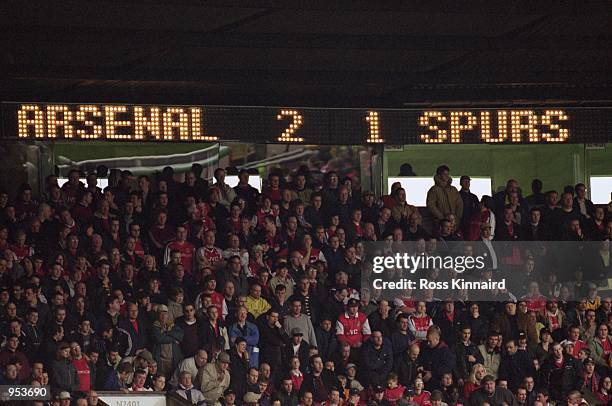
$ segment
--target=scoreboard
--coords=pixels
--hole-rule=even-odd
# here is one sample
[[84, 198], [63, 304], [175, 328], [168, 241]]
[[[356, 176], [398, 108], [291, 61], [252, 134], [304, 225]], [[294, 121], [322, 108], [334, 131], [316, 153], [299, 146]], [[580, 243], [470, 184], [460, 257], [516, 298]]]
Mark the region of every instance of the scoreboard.
[[535, 144], [558, 143], [606, 143], [612, 139], [612, 108], [600, 108], [525, 107], [494, 109], [345, 109], [278, 107], [258, 107], [108, 104], [94, 103], [79, 104], [63, 103], [2, 103], [2, 140], [65, 140], [83, 142], [94, 140], [105, 140], [135, 142], [215, 142], [232, 141], [266, 143], [288, 143], [353, 145], [368, 144]]

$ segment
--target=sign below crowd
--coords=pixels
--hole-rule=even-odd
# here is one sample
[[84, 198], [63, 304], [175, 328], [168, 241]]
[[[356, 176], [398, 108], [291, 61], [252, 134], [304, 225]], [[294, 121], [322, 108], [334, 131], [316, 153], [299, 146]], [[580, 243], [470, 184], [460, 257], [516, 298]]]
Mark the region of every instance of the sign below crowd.
[[105, 404], [109, 406], [166, 406], [167, 404], [165, 393], [160, 393], [140, 392], [136, 393], [132, 392], [127, 393], [111, 392], [98, 392], [99, 398]]

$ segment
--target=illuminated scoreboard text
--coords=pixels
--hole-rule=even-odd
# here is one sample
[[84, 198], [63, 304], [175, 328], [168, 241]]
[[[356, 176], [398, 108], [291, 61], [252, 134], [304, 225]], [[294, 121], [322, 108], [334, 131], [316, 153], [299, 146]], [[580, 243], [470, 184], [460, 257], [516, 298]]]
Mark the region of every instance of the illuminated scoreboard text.
[[545, 108], [541, 109], [474, 109], [454, 110], [432, 109], [424, 110], [402, 109], [334, 109], [206, 106], [175, 106], [99, 104], [3, 103], [3, 138], [45, 140], [83, 140], [198, 142], [233, 141], [326, 144], [416, 144], [460, 144], [465, 143], [516, 144], [586, 142], [607, 142], [610, 134], [610, 109]]

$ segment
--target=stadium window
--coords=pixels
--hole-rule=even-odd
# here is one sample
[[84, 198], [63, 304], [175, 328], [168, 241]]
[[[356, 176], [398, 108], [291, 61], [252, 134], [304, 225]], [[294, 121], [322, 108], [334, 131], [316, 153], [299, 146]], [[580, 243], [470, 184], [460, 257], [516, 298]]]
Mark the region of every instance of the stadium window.
[[[410, 204], [418, 207], [422, 207], [426, 206], [427, 191], [435, 184], [431, 177], [389, 177], [387, 184], [387, 193], [389, 193], [391, 189], [391, 185], [396, 182], [399, 182], [406, 191], [407, 201]], [[471, 184], [470, 191], [476, 195], [479, 199], [484, 195], [491, 195], [492, 191], [491, 186], [491, 177], [471, 177]], [[457, 180], [456, 179], [457, 184], [453, 183], [455, 187], [460, 188]]]
[[612, 199], [612, 176], [590, 176], [590, 193], [591, 199], [594, 204], [608, 204]]
[[[97, 186], [102, 189], [106, 188], [108, 185], [108, 179], [104, 178], [98, 178], [97, 181]], [[67, 181], [68, 183], [68, 178], [58, 178], [58, 184], [61, 188]], [[86, 178], [80, 178], [80, 180], [83, 184], [87, 185], [87, 183]]]
[[[261, 192], [262, 188], [262, 179], [260, 176], [256, 175], [250, 175], [249, 178], [249, 184], [260, 192]], [[238, 176], [234, 175], [227, 175], [225, 179], [225, 183], [227, 183], [230, 187], [234, 187], [238, 185], [239, 181], [239, 180]]]

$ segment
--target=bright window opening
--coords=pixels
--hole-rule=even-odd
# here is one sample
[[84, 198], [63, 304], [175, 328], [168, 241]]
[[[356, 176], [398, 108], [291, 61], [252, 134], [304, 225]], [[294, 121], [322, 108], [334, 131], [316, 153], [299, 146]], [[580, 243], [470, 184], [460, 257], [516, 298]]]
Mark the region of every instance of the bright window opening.
[[[387, 192], [388, 194], [391, 189], [391, 185], [396, 182], [400, 182], [402, 186], [406, 191], [408, 203], [420, 207], [426, 206], [427, 191], [435, 184], [431, 177], [388, 177]], [[492, 191], [491, 184], [491, 178], [487, 177], [471, 177], [471, 192], [475, 194], [479, 199], [484, 195], [491, 195]], [[453, 183], [455, 187], [460, 188], [458, 179], [453, 179]]]
[[590, 193], [591, 199], [594, 204], [605, 204], [609, 203], [612, 199], [611, 192], [612, 194], [612, 176], [591, 176], [590, 179]]
[[[261, 192], [262, 188], [262, 179], [260, 176], [256, 175], [250, 175], [249, 178], [249, 184], [260, 192]], [[226, 175], [225, 179], [225, 183], [229, 185], [231, 187], [236, 187], [239, 182], [239, 177], [235, 175]]]
[[[104, 178], [98, 178], [97, 181], [97, 186], [102, 189], [102, 190], [108, 186], [108, 179]], [[58, 178], [58, 184], [61, 188], [67, 181], [68, 183], [68, 178]], [[87, 185], [86, 178], [80, 178], [80, 180], [83, 184]]]

